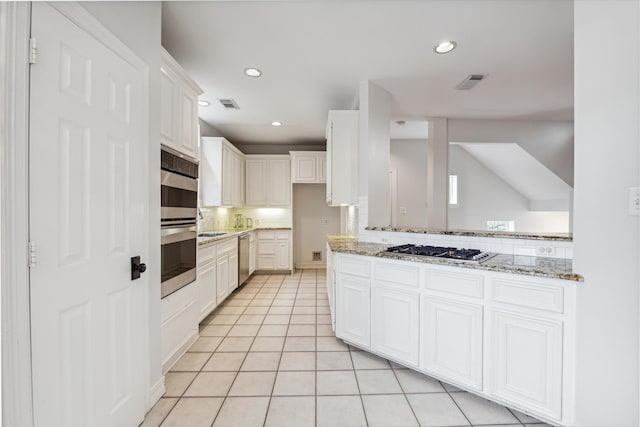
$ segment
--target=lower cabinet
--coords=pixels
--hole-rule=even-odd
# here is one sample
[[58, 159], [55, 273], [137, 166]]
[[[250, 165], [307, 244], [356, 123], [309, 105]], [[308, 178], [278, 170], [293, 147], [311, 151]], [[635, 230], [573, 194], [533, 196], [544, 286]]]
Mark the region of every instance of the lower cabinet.
[[452, 300], [423, 295], [422, 299], [421, 322], [421, 368], [427, 372], [447, 378], [481, 392], [483, 385], [482, 379], [483, 329], [483, 305], [470, 304]]
[[291, 253], [291, 230], [259, 230], [257, 233], [257, 270], [292, 270]]
[[338, 273], [337, 281], [340, 285], [336, 288], [336, 336], [340, 338], [346, 339], [362, 347], [366, 348], [370, 348], [370, 285], [368, 279], [364, 279], [344, 274]]
[[239, 287], [238, 281], [238, 272], [239, 268], [238, 261], [238, 254], [237, 250], [229, 254], [229, 272], [228, 293], [230, 293]]
[[201, 321], [208, 316], [209, 313], [214, 310], [217, 304], [217, 291], [216, 287], [217, 277], [217, 268], [215, 257], [212, 261], [202, 266], [197, 266], [197, 272], [198, 276], [197, 280], [199, 292], [199, 321]]
[[249, 241], [249, 275], [251, 275], [255, 272], [257, 267], [256, 258], [257, 253], [256, 252], [257, 247], [256, 244], [256, 233], [251, 231]]
[[529, 408], [537, 413], [546, 415], [555, 419], [560, 419], [562, 415], [562, 391], [563, 321], [539, 318], [502, 310], [494, 309], [491, 318], [491, 366], [490, 370], [493, 374], [493, 380], [491, 394], [496, 397], [519, 406]]
[[230, 274], [230, 267], [229, 258], [228, 254], [224, 254], [217, 257], [217, 295], [218, 301], [223, 301], [230, 292], [229, 288]]
[[371, 345], [372, 349], [380, 354], [416, 367], [419, 363], [419, 293], [411, 291], [375, 284], [373, 288], [372, 303], [372, 314]]

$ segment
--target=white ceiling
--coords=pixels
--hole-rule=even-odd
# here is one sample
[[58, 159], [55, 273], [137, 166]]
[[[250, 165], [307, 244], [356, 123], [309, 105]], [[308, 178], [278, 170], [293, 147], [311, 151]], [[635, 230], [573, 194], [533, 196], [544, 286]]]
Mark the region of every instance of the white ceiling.
[[[434, 117], [468, 118], [573, 119], [573, 0], [424, 0], [332, 1], [300, 0], [296, 1], [235, 1], [165, 2], [163, 6], [163, 44], [205, 91], [202, 98], [213, 102], [210, 107], [200, 108], [200, 116], [234, 143], [323, 143], [328, 109], [350, 109], [356, 107], [359, 81], [369, 79], [392, 93], [392, 114], [395, 119]], [[485, 73], [489, 76], [470, 91], [453, 90], [468, 74]], [[448, 55], [436, 55], [432, 49], [439, 41], [453, 39], [459, 47]], [[217, 103], [216, 98], [234, 98], [241, 110], [227, 112]], [[246, 77], [243, 72], [249, 66], [263, 70], [263, 76], [257, 79]], [[269, 124], [276, 119], [284, 123], [277, 129]]]

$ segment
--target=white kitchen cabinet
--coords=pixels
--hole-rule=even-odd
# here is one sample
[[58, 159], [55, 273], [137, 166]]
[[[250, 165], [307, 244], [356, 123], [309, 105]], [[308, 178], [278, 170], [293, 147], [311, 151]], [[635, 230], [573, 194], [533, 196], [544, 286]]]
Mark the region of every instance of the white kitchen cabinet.
[[334, 254], [329, 245], [327, 243], [327, 248], [326, 252], [327, 256], [326, 271], [326, 282], [328, 298], [329, 305], [332, 324], [332, 328], [335, 332], [335, 289], [336, 281], [335, 277], [334, 260]]
[[421, 337], [420, 341], [421, 353], [421, 368], [431, 374], [439, 376], [467, 386], [471, 389], [481, 391], [483, 387], [482, 377], [483, 331], [483, 305], [464, 302], [427, 295], [423, 295], [421, 303]]
[[239, 207], [244, 204], [244, 154], [225, 139], [217, 137], [202, 137], [201, 142], [200, 181], [200, 189], [199, 194], [201, 201], [201, 206], [220, 206]]
[[372, 349], [382, 355], [396, 360], [405, 364], [417, 367], [419, 363], [419, 292], [407, 290], [393, 285], [387, 286], [374, 283], [372, 299], [372, 314], [371, 343]]
[[291, 202], [291, 187], [290, 158], [288, 155], [268, 156], [256, 156], [250, 155], [246, 156], [245, 165], [246, 170], [245, 177], [245, 194], [246, 198], [245, 203], [246, 206], [262, 207], [283, 207], [290, 206]]
[[217, 292], [216, 283], [217, 279], [216, 246], [212, 244], [207, 246], [200, 247], [198, 252], [197, 273], [198, 296], [199, 318], [200, 322], [215, 309], [217, 304]]
[[199, 159], [198, 142], [198, 96], [203, 93], [202, 89], [191, 79], [177, 62], [161, 47], [161, 80], [160, 91], [161, 105], [160, 136], [162, 144], [194, 159]]
[[217, 254], [216, 258], [217, 268], [217, 301], [218, 305], [235, 289], [238, 287], [238, 242], [237, 237], [232, 237], [217, 244]]
[[257, 251], [256, 238], [256, 232], [250, 232], [249, 235], [249, 277], [256, 271], [257, 267], [256, 256], [257, 256], [256, 249]]
[[291, 151], [291, 179], [292, 183], [326, 183], [326, 152], [298, 151]]
[[357, 178], [358, 164], [358, 111], [343, 111], [333, 110], [329, 112], [326, 133], [327, 144], [326, 159], [326, 196], [327, 204], [331, 206], [348, 205], [357, 205], [358, 182]]
[[162, 371], [166, 373], [181, 356], [182, 356], [198, 337], [198, 318], [199, 314], [198, 303], [198, 284], [192, 283], [161, 299], [161, 341]]
[[491, 319], [491, 359], [490, 370], [493, 382], [491, 390], [491, 395], [508, 403], [531, 410], [535, 413], [545, 415], [554, 419], [562, 419], [563, 322], [550, 318], [545, 319], [537, 316], [530, 316], [506, 310], [493, 309]]
[[257, 230], [257, 270], [292, 270], [291, 253], [291, 230]]
[[369, 348], [371, 343], [370, 306], [371, 306], [370, 295], [370, 284], [369, 279], [364, 278], [341, 273], [337, 273], [336, 286], [336, 337], [345, 339], [364, 348]]

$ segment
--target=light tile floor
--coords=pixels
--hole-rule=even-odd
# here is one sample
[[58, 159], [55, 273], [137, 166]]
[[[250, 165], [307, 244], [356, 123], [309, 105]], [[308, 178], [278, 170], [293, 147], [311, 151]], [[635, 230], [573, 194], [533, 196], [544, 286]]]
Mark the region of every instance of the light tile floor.
[[523, 426], [543, 427], [547, 425], [535, 419], [345, 344], [334, 336], [331, 326], [324, 270], [302, 270], [293, 275], [255, 275], [244, 286], [235, 292], [200, 325], [200, 337], [166, 375], [166, 393], [147, 415], [142, 426], [211, 427], [354, 427], [358, 426], [385, 427]]

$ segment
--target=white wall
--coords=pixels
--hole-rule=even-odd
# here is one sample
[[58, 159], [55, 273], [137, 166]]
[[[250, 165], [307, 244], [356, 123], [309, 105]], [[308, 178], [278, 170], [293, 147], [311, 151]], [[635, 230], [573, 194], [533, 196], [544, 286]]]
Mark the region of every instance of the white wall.
[[[149, 211], [149, 245], [146, 263], [148, 267], [146, 274], [148, 278], [150, 291], [148, 303], [149, 311], [149, 337], [150, 349], [149, 372], [150, 388], [162, 379], [160, 341], [160, 180], [160, 137], [159, 133], [160, 123], [160, 71], [161, 15], [161, 2], [82, 2], [84, 7], [149, 65], [149, 123], [148, 162], [150, 175], [148, 183]], [[143, 195], [147, 193], [142, 187], [139, 192]], [[148, 159], [136, 159], [141, 162]]]
[[312, 251], [321, 251], [322, 263], [326, 263], [326, 234], [336, 234], [340, 232], [340, 208], [326, 206], [326, 186], [322, 184], [293, 184], [293, 255], [294, 265], [298, 266], [303, 263], [312, 263]]
[[575, 167], [574, 216], [574, 270], [585, 277], [585, 282], [577, 287], [577, 342], [576, 385], [577, 395], [576, 418], [578, 426], [595, 426], [635, 427], [639, 425], [639, 301], [640, 239], [639, 218], [627, 214], [627, 191], [629, 187], [640, 186], [639, 101], [639, 50], [640, 7], [638, 1], [616, 0], [575, 1]]
[[567, 233], [569, 225], [569, 212], [534, 212], [529, 210], [529, 200], [459, 146], [449, 145], [449, 173], [458, 176], [458, 207], [449, 207], [448, 214], [448, 229], [486, 230], [486, 220], [515, 220], [515, 231], [545, 233]]
[[567, 183], [573, 187], [574, 154], [574, 122], [566, 121], [532, 120], [490, 120], [448, 119], [448, 137], [450, 142], [504, 142], [517, 143], [528, 152]]
[[390, 93], [378, 86], [368, 81], [362, 81], [360, 87], [359, 132], [358, 142], [359, 162], [359, 195], [368, 197], [368, 226], [387, 226], [391, 224], [390, 188], [389, 176], [390, 138], [390, 121], [391, 99]]
[[[391, 188], [395, 221], [394, 226], [403, 227], [427, 227], [427, 182], [429, 177], [427, 164], [428, 150], [426, 139], [392, 139], [390, 146], [390, 167], [395, 176], [395, 188]], [[399, 207], [407, 208], [405, 214], [400, 213]]]

